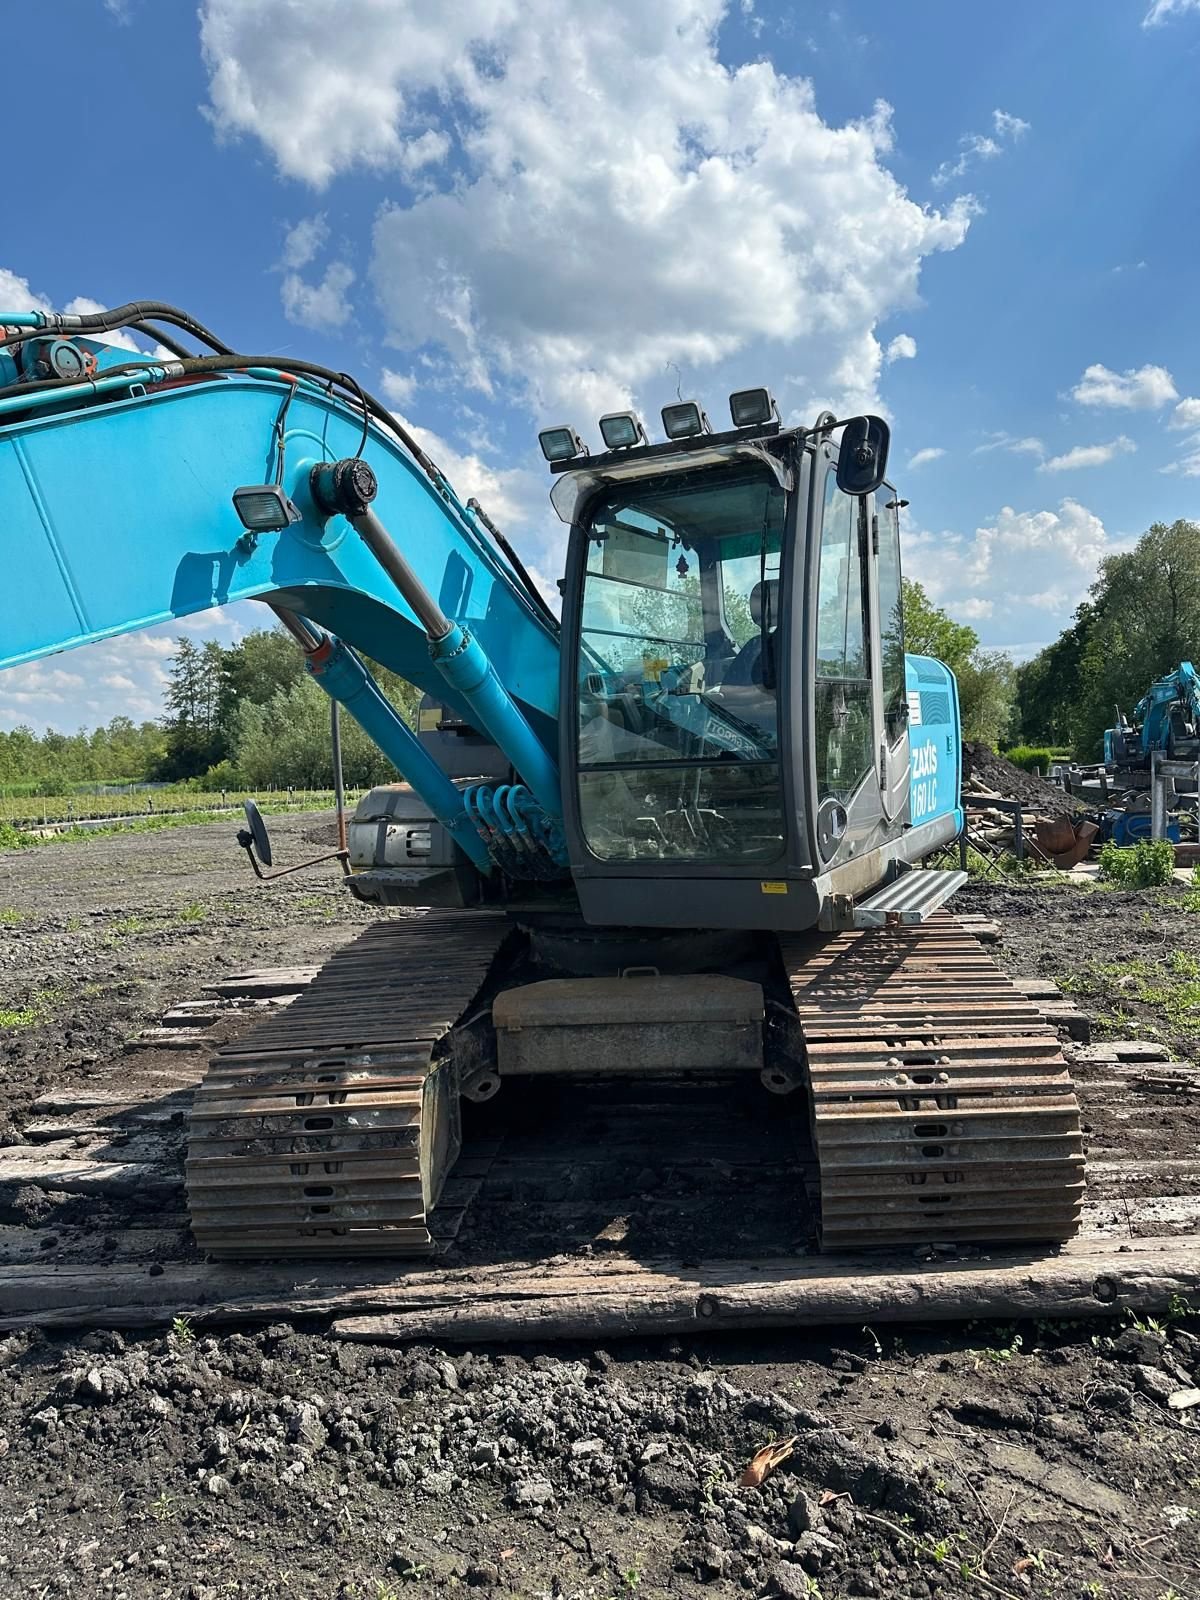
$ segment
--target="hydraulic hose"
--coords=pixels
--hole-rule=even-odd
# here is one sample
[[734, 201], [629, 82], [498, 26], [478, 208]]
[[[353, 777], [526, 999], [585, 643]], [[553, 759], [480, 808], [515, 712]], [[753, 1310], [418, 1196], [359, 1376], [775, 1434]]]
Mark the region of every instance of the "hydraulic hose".
[[0, 337], [0, 348], [23, 341], [42, 332], [57, 333], [80, 333], [109, 331], [154, 317], [172, 324], [195, 337], [215, 351], [228, 355], [234, 352], [200, 322], [181, 309], [165, 302], [151, 301], [137, 301], [92, 313], [45, 313], [45, 322], [37, 329], [25, 329]]
[[[159, 340], [181, 358], [185, 376], [260, 368], [318, 378], [336, 389], [400, 440], [441, 494], [447, 493], [450, 485], [437, 465], [387, 407], [351, 377], [320, 364], [271, 356], [247, 356], [234, 352], [188, 313], [163, 301], [134, 302], [102, 312], [74, 315], [48, 313], [43, 329], [24, 329], [0, 337], [0, 349], [38, 336], [40, 332], [103, 332], [127, 325]], [[515, 550], [476, 503], [472, 506], [543, 619], [557, 632], [559, 624]], [[167, 321], [210, 346], [217, 355], [196, 357], [144, 325], [150, 316]], [[45, 379], [21, 385], [23, 392], [31, 393], [72, 382], [66, 379]], [[105, 369], [110, 376], [151, 363], [144, 359]]]

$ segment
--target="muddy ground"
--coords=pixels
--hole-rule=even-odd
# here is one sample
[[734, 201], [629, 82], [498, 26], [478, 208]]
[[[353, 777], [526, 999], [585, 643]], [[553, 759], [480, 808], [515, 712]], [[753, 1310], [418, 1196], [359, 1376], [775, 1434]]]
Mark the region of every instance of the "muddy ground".
[[[223, 1596], [333, 1596], [369, 1600], [408, 1595], [613, 1596], [1064, 1596], [1196, 1600], [1200, 1589], [1200, 1407], [1179, 1408], [1178, 1395], [1200, 1384], [1200, 1324], [1180, 1305], [1162, 1323], [870, 1329], [563, 1349], [410, 1349], [333, 1340], [320, 1325], [255, 1327], [213, 1334], [181, 1324], [168, 1336], [15, 1334], [0, 1343], [0, 1595], [218, 1600]], [[22, 1140], [33, 1100], [48, 1089], [111, 1075], [126, 1037], [221, 970], [318, 960], [370, 918], [320, 872], [261, 889], [218, 824], [0, 854], [0, 1142]], [[1015, 972], [1064, 978], [1103, 1031], [1159, 1029], [1182, 1060], [1194, 1057], [1200, 923], [1187, 898], [1000, 886], [969, 889], [964, 903], [1004, 921], [1002, 960]], [[795, 1439], [790, 1453], [757, 1489], [738, 1482], [756, 1451]], [[295, 860], [316, 820], [273, 821], [281, 857]], [[1175, 1137], [1194, 1144], [1192, 1123], [1174, 1119]]]

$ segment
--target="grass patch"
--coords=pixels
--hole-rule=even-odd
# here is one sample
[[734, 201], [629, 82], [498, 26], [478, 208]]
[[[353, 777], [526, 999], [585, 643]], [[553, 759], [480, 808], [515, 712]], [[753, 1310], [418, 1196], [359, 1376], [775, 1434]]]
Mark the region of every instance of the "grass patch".
[[1125, 888], [1140, 889], [1164, 885], [1171, 882], [1175, 861], [1173, 844], [1166, 840], [1143, 840], [1133, 846], [1120, 847], [1111, 842], [1102, 847], [1100, 858], [1101, 876]]
[[[1102, 1025], [1120, 1033], [1134, 1024], [1138, 1033], [1155, 1035], [1161, 1024], [1180, 1036], [1200, 1037], [1200, 959], [1184, 951], [1175, 951], [1163, 962], [1141, 958], [1125, 964], [1089, 962], [1056, 980], [1063, 991], [1106, 1002], [1108, 1009], [1097, 1019]], [[1150, 1007], [1156, 1016], [1151, 1022], [1127, 1008], [1133, 1005]]]
[[58, 998], [59, 990], [47, 989], [38, 992], [25, 1005], [17, 1007], [0, 1007], [0, 1029], [18, 1030], [34, 1026], [48, 1018], [53, 1002]]
[[[157, 814], [110, 822], [92, 827], [69, 827], [45, 835], [22, 830], [0, 820], [0, 851], [58, 845], [133, 833], [148, 833], [181, 826], [222, 822], [235, 825], [238, 816], [230, 810], [199, 809]], [[259, 809], [265, 814], [288, 814], [298, 809], [283, 802], [277, 803], [263, 802]]]
[[15, 926], [25, 921], [27, 914], [13, 907], [0, 907], [0, 926]]
[[192, 902], [180, 908], [177, 914], [179, 921], [187, 923], [196, 923], [204, 920], [208, 914], [205, 906], [198, 902]]

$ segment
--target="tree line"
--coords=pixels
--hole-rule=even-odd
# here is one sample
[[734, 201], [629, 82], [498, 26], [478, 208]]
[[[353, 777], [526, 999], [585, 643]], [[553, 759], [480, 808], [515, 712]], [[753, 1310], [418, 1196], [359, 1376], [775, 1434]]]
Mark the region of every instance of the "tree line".
[[1182, 661], [1200, 657], [1200, 524], [1179, 519], [1172, 524], [1154, 523], [1131, 550], [1105, 557], [1087, 597], [1077, 609], [1072, 623], [1054, 642], [1016, 670], [1016, 722], [1025, 741], [1066, 747], [1081, 761], [1097, 761], [1103, 754], [1103, 730], [1114, 725], [1117, 707], [1128, 714], [1153, 681], [1174, 669]]
[[[289, 636], [277, 629], [254, 630], [232, 646], [180, 638], [169, 664], [163, 720], [136, 725], [121, 716], [95, 731], [66, 735], [51, 730], [39, 737], [25, 726], [0, 735], [0, 785], [27, 786], [44, 793], [64, 792], [71, 783], [200, 781], [209, 788], [288, 786], [320, 789], [332, 785], [329, 699], [306, 672], [302, 654]], [[363, 787], [395, 779], [395, 771], [350, 716], [342, 717], [343, 771], [348, 786]], [[369, 662], [380, 688], [411, 724], [420, 694], [390, 670]]]

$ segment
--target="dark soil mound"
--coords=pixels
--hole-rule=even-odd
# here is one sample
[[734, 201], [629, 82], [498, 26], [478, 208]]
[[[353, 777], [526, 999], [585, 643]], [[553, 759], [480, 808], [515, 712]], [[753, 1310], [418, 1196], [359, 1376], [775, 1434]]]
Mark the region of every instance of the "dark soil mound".
[[965, 795], [984, 790], [1006, 799], [1022, 801], [1047, 816], [1074, 815], [1085, 809], [1080, 803], [1066, 795], [1064, 791], [1018, 768], [983, 743], [963, 741], [963, 786]]

